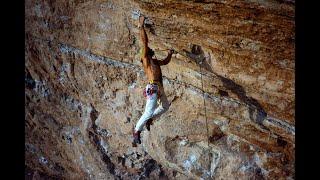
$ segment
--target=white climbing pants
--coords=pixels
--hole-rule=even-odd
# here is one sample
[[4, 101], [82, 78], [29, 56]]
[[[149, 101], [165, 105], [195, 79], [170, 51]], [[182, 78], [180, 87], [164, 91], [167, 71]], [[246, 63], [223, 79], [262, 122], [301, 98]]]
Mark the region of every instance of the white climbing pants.
[[158, 98], [158, 93], [154, 93], [151, 95], [147, 95], [147, 99], [144, 113], [143, 114], [140, 118], [135, 127], [135, 132], [140, 131], [144, 128], [143, 127], [150, 118], [154, 118], [158, 117], [162, 114], [167, 111], [170, 105], [164, 92], [164, 90], [162, 86], [158, 87], [158, 85], [150, 84], [149, 83], [146, 87], [146, 91], [152, 87], [160, 91], [160, 98]]

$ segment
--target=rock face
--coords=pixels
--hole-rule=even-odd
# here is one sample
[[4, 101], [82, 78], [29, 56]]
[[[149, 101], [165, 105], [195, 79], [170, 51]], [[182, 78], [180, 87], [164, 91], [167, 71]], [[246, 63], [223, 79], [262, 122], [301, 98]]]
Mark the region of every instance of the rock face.
[[[207, 0], [178, 1], [170, 0], [136, 0], [44, 1], [26, 0], [25, 5], [25, 60], [25, 102], [26, 116], [25, 130], [26, 178], [33, 177], [77, 179], [272, 179], [295, 179], [294, 165], [295, 137], [294, 47], [295, 37], [294, 10], [295, 2], [288, 0], [235, 1]], [[139, 12], [147, 16], [146, 27], [151, 49], [155, 49], [157, 58], [160, 59], [166, 56], [164, 49], [173, 48], [178, 52], [167, 66], [162, 66], [165, 92], [171, 105], [168, 111], [155, 121], [150, 132], [143, 130], [142, 137], [143, 144], [134, 149], [131, 145], [131, 137], [132, 129], [143, 112], [145, 100], [142, 94], [146, 81], [139, 57], [140, 48], [137, 17]]]

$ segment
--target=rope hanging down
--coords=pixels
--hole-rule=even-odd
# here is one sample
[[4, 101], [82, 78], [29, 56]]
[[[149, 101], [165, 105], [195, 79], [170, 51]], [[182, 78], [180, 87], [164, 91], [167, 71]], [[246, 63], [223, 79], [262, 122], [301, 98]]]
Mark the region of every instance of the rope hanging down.
[[202, 70], [201, 66], [204, 60], [205, 59], [201, 59], [201, 61], [199, 61], [200, 72], [201, 82], [202, 89], [203, 95], [203, 99], [205, 114], [206, 125], [206, 129], [207, 133], [206, 132], [207, 136], [207, 144], [209, 148], [209, 133], [208, 126], [207, 115], [206, 108], [205, 97], [205, 93], [203, 85]]
[[[178, 51], [177, 51], [174, 49], [175, 52], [178, 53], [183, 56], [187, 58], [189, 58], [193, 60], [199, 64], [200, 71], [201, 83], [201, 88], [203, 95], [203, 101], [205, 113], [206, 127], [207, 142], [208, 148], [209, 146], [209, 133], [208, 126], [207, 113], [206, 109], [205, 94], [203, 83], [202, 70], [201, 64], [202, 66], [204, 59], [205, 58], [201, 58], [201, 60], [197, 59], [193, 59], [190, 57], [189, 57]], [[165, 51], [170, 49], [155, 49], [159, 51]]]

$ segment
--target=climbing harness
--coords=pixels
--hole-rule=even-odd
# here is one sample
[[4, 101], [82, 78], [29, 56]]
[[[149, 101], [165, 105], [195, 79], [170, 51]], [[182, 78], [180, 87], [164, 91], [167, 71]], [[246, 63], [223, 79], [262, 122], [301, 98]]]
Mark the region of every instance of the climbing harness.
[[154, 83], [151, 83], [149, 82], [143, 92], [144, 97], [148, 98], [149, 100], [155, 92], [156, 94], [157, 92], [158, 97], [160, 97], [160, 92], [158, 83], [152, 82]]
[[157, 84], [155, 85], [161, 86], [161, 82], [157, 80], [153, 80], [149, 81], [149, 84]]

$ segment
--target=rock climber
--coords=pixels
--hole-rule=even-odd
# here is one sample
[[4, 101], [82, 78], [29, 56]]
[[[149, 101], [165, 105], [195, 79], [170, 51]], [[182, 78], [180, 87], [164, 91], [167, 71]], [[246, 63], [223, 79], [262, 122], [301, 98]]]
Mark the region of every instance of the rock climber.
[[133, 145], [135, 148], [137, 144], [141, 144], [140, 134], [142, 130], [144, 125], [146, 125], [147, 130], [150, 131], [150, 126], [154, 118], [158, 117], [162, 114], [167, 111], [170, 105], [165, 94], [163, 86], [162, 78], [162, 74], [160, 66], [166, 65], [170, 62], [172, 55], [175, 51], [170, 49], [167, 56], [164, 60], [158, 60], [155, 58], [153, 58], [155, 52], [150, 48], [148, 46], [148, 38], [144, 28], [144, 24], [145, 18], [144, 16], [139, 16], [139, 22], [140, 36], [142, 44], [141, 61], [146, 75], [148, 80], [148, 84], [146, 86], [144, 90], [144, 95], [146, 98], [146, 104], [144, 112], [137, 123], [134, 129], [133, 136]]

